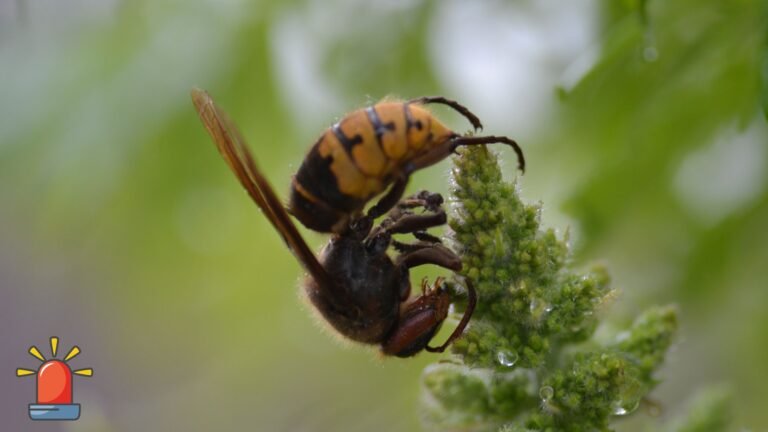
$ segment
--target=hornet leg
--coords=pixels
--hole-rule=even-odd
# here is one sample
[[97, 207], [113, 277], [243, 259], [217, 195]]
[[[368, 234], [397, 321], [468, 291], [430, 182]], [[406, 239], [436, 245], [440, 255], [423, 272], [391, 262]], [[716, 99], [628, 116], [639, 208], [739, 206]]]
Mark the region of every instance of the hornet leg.
[[518, 159], [518, 167], [524, 174], [525, 170], [525, 160], [522, 150], [516, 142], [508, 137], [498, 136], [456, 136], [425, 154], [411, 161], [411, 168], [415, 171], [432, 165], [443, 160], [461, 146], [478, 145], [483, 145], [497, 143], [506, 144], [512, 147], [516, 154]]
[[428, 345], [447, 316], [448, 307], [450, 303], [450, 294], [442, 288], [441, 282], [439, 278], [431, 291], [427, 292], [405, 307], [401, 314], [398, 325], [384, 342], [381, 347], [383, 354], [405, 357], [413, 356], [424, 349], [430, 352], [444, 352], [447, 347], [462, 335], [470, 320], [476, 304], [476, 293], [471, 282], [467, 280], [468, 303], [462, 319], [447, 340], [441, 345], [437, 347], [432, 347]]
[[483, 127], [478, 117], [467, 108], [455, 101], [439, 96], [432, 97], [422, 97], [410, 100], [406, 103], [415, 103], [424, 105], [433, 103], [445, 105], [455, 110], [467, 119], [471, 123], [475, 130], [479, 130]]

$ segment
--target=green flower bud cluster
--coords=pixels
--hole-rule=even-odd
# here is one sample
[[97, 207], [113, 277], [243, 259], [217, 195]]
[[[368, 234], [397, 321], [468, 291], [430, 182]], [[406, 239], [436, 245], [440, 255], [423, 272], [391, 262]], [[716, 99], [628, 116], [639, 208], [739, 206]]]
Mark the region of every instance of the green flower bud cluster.
[[424, 423], [437, 430], [568, 431], [609, 430], [611, 419], [632, 413], [655, 384], [653, 374], [663, 360], [677, 327], [675, 307], [652, 308], [640, 316], [630, 329], [617, 335], [613, 342], [602, 346], [595, 343], [575, 345], [590, 339], [598, 324], [599, 312], [612, 296], [609, 276], [604, 268], [597, 266], [585, 272], [572, 270], [567, 241], [558, 237], [554, 230], [540, 229], [541, 205], [527, 205], [520, 200], [514, 185], [503, 181], [496, 155], [482, 147], [464, 149], [455, 161], [453, 194], [454, 216], [450, 221], [455, 248], [463, 258], [462, 276], [472, 281], [478, 292], [479, 300], [470, 326], [451, 349], [455, 355], [451, 362], [430, 365], [423, 374]]
[[521, 202], [513, 186], [504, 182], [495, 156], [484, 148], [467, 149], [456, 161], [453, 196], [457, 199], [456, 216], [450, 222], [456, 245], [464, 264], [463, 275], [472, 280], [483, 298], [478, 304], [473, 327], [454, 345], [454, 351], [464, 356], [467, 363], [473, 366], [504, 368], [509, 366], [499, 359], [499, 352], [506, 352], [518, 359], [521, 367], [537, 367], [545, 361], [553, 343], [575, 342], [587, 339], [597, 326], [595, 311], [611, 293], [608, 274], [599, 266], [583, 275], [567, 270], [568, 249], [565, 241], [559, 240], [553, 230], [542, 231], [539, 227], [541, 206], [526, 205]]

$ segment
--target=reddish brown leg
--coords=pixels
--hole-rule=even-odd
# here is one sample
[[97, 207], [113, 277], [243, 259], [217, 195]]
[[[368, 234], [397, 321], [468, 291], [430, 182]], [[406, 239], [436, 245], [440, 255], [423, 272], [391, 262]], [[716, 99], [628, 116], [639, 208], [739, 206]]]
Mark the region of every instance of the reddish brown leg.
[[440, 287], [436, 287], [435, 289], [420, 296], [414, 301], [403, 308], [397, 326], [382, 344], [381, 350], [384, 354], [402, 357], [408, 357], [414, 355], [423, 350], [434, 336], [447, 316], [448, 309], [450, 302], [450, 295]]
[[[403, 357], [411, 356], [424, 349], [433, 352], [441, 352], [462, 334], [470, 319], [476, 303], [476, 294], [472, 286], [468, 284], [468, 303], [467, 308], [459, 324], [445, 343], [437, 347], [427, 346], [434, 336], [447, 316], [449, 306], [451, 301], [450, 294], [444, 290], [441, 284], [442, 279], [438, 277], [432, 290], [427, 290], [426, 283], [422, 284], [422, 295], [418, 297], [411, 303], [403, 307], [397, 327], [393, 331], [382, 345], [382, 350], [385, 354]], [[423, 248], [413, 244], [414, 250], [400, 255], [397, 260], [397, 265], [402, 268], [407, 269], [420, 265], [433, 264], [456, 271], [461, 270], [461, 259], [442, 244], [423, 244]], [[403, 274], [408, 274], [406, 269]]]
[[467, 287], [467, 306], [460, 322], [446, 341], [440, 347], [434, 347], [426, 346], [426, 350], [429, 352], [434, 352], [441, 353], [452, 343], [462, 335], [471, 318], [477, 303], [477, 296], [476, 291], [472, 283], [469, 279], [465, 279]]
[[442, 244], [432, 244], [427, 247], [422, 248], [399, 255], [396, 260], [396, 265], [403, 266], [408, 269], [422, 265], [431, 264], [455, 271], [460, 271], [462, 267], [461, 259], [453, 252]]
[[394, 355], [400, 357], [409, 357], [425, 349], [429, 352], [443, 352], [452, 343], [462, 335], [470, 320], [476, 304], [476, 293], [472, 284], [467, 279], [468, 301], [467, 307], [460, 322], [443, 345], [436, 347], [431, 347], [427, 344], [434, 336], [447, 316], [448, 309], [450, 302], [450, 294], [441, 287], [441, 279], [437, 279], [433, 291], [426, 292], [404, 308], [397, 327], [382, 344], [382, 353], [389, 355]]

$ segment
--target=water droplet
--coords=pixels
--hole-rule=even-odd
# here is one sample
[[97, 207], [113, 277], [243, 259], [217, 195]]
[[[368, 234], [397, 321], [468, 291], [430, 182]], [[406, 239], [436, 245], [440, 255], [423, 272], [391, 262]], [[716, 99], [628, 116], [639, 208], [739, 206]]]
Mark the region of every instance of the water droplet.
[[529, 308], [531, 313], [532, 318], [536, 321], [542, 320], [545, 316], [553, 310], [553, 306], [548, 303], [535, 298], [532, 298], [530, 302]]
[[518, 359], [518, 354], [513, 351], [500, 351], [497, 355], [497, 360], [502, 366], [509, 367], [513, 367], [515, 363], [516, 363]]
[[538, 299], [535, 298], [530, 301], [530, 305], [529, 308], [531, 313], [536, 313], [539, 307], [539, 303]]
[[629, 402], [624, 402], [620, 400], [613, 404], [613, 415], [618, 416], [622, 416], [627, 415], [633, 412], [637, 409], [639, 405], [639, 401]]
[[554, 395], [554, 389], [550, 386], [544, 386], [540, 388], [539, 393], [542, 402], [549, 402], [552, 398]]

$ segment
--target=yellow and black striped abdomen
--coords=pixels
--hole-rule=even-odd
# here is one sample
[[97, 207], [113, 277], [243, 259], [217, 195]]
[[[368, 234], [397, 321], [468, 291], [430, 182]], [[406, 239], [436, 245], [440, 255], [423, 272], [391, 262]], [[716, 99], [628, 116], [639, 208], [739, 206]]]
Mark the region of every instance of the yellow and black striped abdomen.
[[401, 102], [383, 102], [370, 107], [354, 111], [324, 132], [311, 149], [298, 171], [292, 185], [290, 211], [310, 228], [322, 231], [330, 229], [329, 223], [339, 223], [341, 219], [348, 220], [349, 215], [359, 212], [371, 198], [381, 193], [401, 174], [404, 164], [416, 157], [425, 153], [443, 138], [453, 134], [420, 105]]

